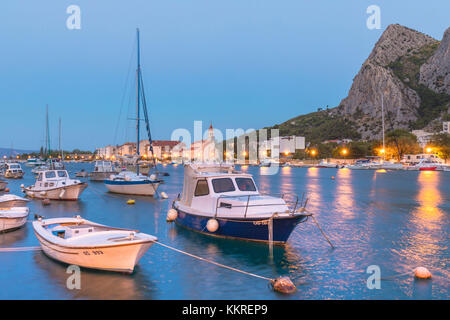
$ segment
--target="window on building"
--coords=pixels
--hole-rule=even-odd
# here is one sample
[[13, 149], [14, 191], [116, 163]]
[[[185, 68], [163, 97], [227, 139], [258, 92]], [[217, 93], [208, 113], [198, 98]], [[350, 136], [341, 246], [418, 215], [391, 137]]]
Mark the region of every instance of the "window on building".
[[195, 191], [195, 196], [204, 196], [209, 194], [209, 189], [208, 185], [207, 180], [198, 180], [197, 183]]
[[235, 188], [231, 178], [219, 178], [217, 179], [213, 179], [212, 181], [214, 192], [217, 193], [230, 192], [235, 191]]

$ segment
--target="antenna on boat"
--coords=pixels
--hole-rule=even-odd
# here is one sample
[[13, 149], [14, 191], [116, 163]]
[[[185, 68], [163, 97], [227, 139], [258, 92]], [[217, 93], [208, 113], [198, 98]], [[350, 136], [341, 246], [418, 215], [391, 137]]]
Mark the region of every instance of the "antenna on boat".
[[381, 96], [382, 115], [382, 130], [383, 148], [383, 162], [385, 162], [385, 129], [384, 112], [384, 108], [383, 93]]
[[141, 80], [140, 82], [141, 77], [140, 72], [140, 45], [139, 32], [139, 28], [136, 29], [137, 39], [137, 68], [136, 75], [137, 87], [136, 108], [137, 119], [136, 120], [137, 142], [136, 146], [137, 164], [137, 175], [139, 175], [139, 160], [140, 154], [139, 150], [140, 130], [140, 94], [141, 94], [140, 90]]

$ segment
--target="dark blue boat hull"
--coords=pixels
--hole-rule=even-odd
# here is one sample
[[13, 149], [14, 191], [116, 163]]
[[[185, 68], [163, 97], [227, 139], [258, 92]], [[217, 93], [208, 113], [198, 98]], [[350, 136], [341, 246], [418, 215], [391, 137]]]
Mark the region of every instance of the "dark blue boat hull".
[[[269, 241], [269, 228], [267, 219], [232, 219], [228, 218], [226, 219], [216, 218], [219, 224], [219, 227], [217, 231], [213, 232], [208, 231], [206, 227], [207, 222], [212, 217], [203, 216], [192, 214], [182, 211], [175, 207], [178, 213], [177, 218], [175, 222], [180, 225], [195, 231], [214, 236], [239, 239], [253, 241], [261, 241], [265, 242]], [[283, 243], [287, 241], [290, 235], [297, 225], [298, 224], [304, 222], [308, 219], [308, 215], [292, 215], [294, 216], [282, 217], [275, 217], [273, 220], [273, 241], [276, 243]]]

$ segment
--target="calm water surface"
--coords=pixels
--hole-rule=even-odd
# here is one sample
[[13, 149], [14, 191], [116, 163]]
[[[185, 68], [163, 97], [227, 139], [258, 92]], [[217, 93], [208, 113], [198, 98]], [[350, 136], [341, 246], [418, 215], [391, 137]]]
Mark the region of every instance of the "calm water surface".
[[[242, 170], [253, 173], [261, 192], [309, 193], [308, 207], [335, 244], [336, 249], [332, 250], [311, 220], [299, 225], [291, 236], [286, 247], [275, 247], [272, 259], [267, 245], [234, 240], [217, 239], [198, 234], [166, 222], [166, 214], [172, 201], [182, 189], [183, 167], [168, 166], [161, 169], [170, 173], [161, 189], [169, 195], [169, 200], [135, 197], [136, 205], [126, 205], [127, 196], [108, 194], [103, 183], [90, 182], [79, 202], [55, 202], [44, 208], [38, 200], [30, 202], [31, 213], [51, 217], [82, 215], [86, 219], [112, 226], [132, 228], [157, 236], [161, 242], [206, 258], [270, 278], [286, 274], [298, 284], [298, 292], [289, 296], [283, 296], [270, 290], [266, 281], [217, 267], [155, 245], [143, 256], [133, 275], [127, 275], [82, 269], [81, 290], [67, 290], [66, 285], [66, 266], [48, 258], [41, 251], [21, 252], [0, 252], [0, 299], [449, 299], [449, 256], [450, 172], [386, 172], [307, 168], [281, 168], [279, 174], [272, 176], [263, 175], [265, 168], [243, 166]], [[430, 281], [416, 281], [409, 275], [396, 277], [382, 281], [380, 290], [369, 290], [366, 285], [367, 277], [366, 268], [371, 265], [379, 265], [383, 277], [391, 277], [410, 271], [417, 266], [427, 266], [435, 277]], [[30, 222], [22, 229], [0, 235], [0, 248], [39, 246]], [[29, 168], [23, 167], [27, 172], [23, 180], [8, 180], [11, 193], [20, 194], [20, 184], [28, 185], [35, 182]], [[69, 164], [68, 169], [72, 175], [81, 168], [92, 170], [92, 164]]]

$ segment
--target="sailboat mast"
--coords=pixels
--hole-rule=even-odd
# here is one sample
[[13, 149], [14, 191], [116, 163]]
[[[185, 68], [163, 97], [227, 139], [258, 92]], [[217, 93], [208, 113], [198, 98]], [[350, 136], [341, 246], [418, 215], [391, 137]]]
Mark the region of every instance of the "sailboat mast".
[[139, 34], [139, 30], [137, 27], [137, 67], [136, 76], [137, 90], [136, 107], [136, 111], [137, 117], [136, 121], [137, 141], [136, 147], [137, 161], [137, 173], [139, 176], [139, 158], [140, 154], [139, 150], [140, 130], [140, 76], [140, 45]]
[[49, 155], [50, 151], [50, 144], [49, 127], [48, 109], [48, 103], [46, 106], [46, 131], [45, 140], [46, 140], [45, 153], [46, 159]]
[[61, 158], [61, 162], [63, 159], [63, 152], [61, 146], [61, 118], [59, 118], [59, 147]]
[[383, 163], [385, 160], [385, 151], [386, 153], [385, 146], [385, 129], [384, 112], [384, 106], [383, 95], [381, 95], [382, 114], [382, 130], [383, 148]]

